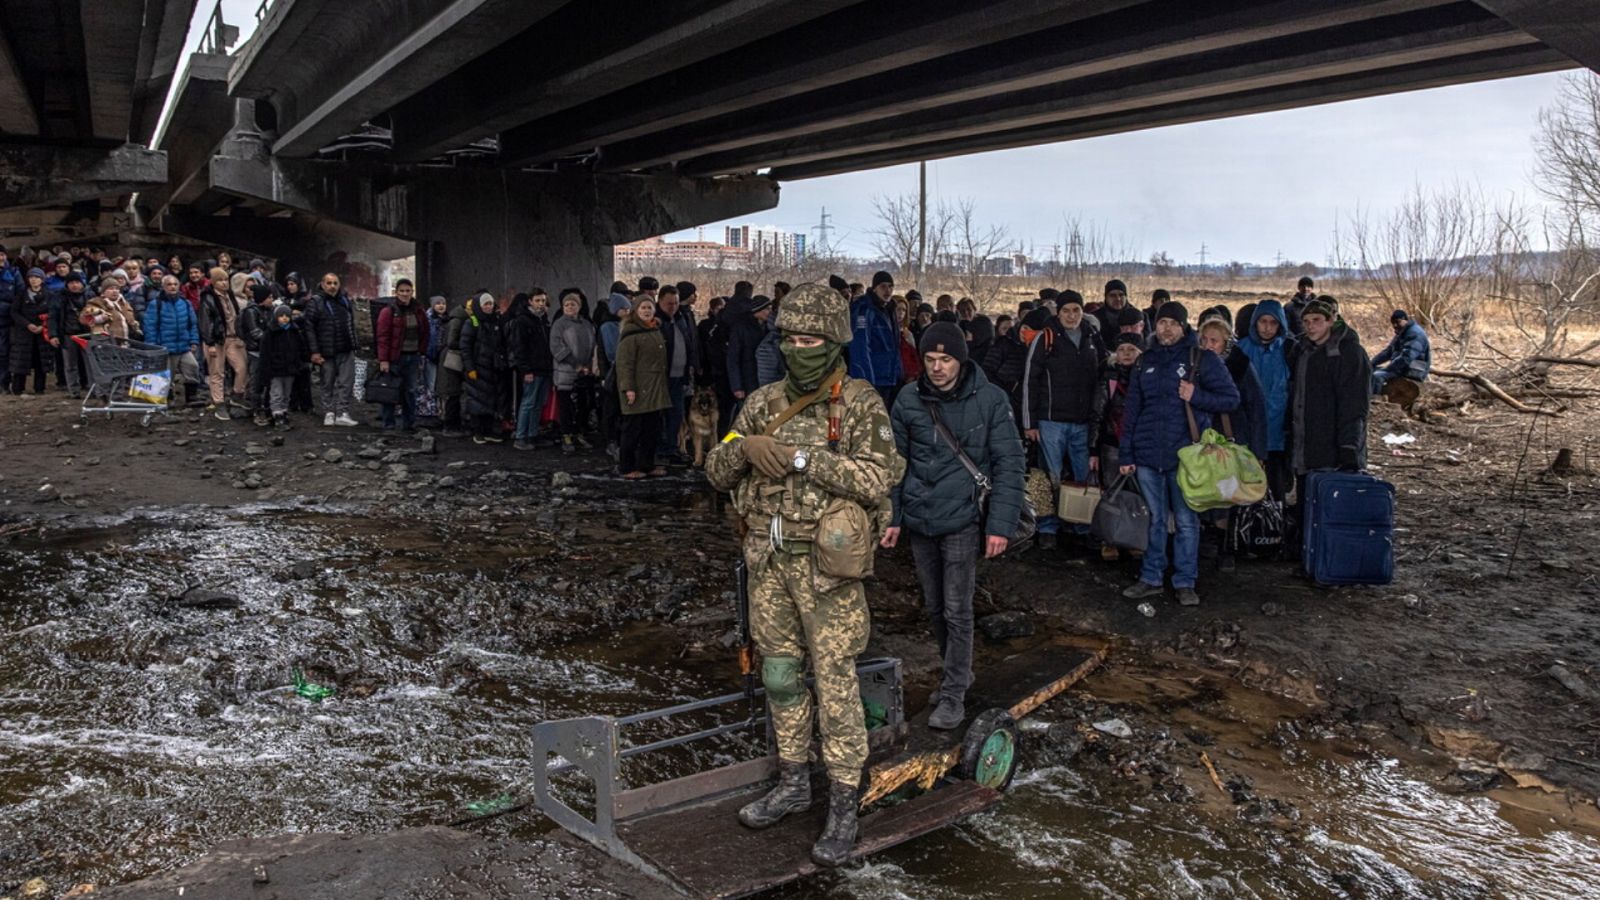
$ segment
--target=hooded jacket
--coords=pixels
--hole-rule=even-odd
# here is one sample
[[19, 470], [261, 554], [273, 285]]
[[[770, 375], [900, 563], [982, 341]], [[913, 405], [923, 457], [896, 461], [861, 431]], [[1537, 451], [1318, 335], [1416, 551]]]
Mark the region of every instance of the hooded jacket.
[[1188, 330], [1174, 345], [1167, 346], [1155, 341], [1144, 351], [1134, 369], [1134, 377], [1125, 403], [1119, 457], [1121, 465], [1136, 465], [1167, 474], [1178, 469], [1178, 450], [1192, 442], [1184, 403], [1178, 392], [1179, 381], [1192, 380], [1196, 386], [1189, 404], [1193, 409], [1198, 430], [1212, 427], [1212, 414], [1233, 411], [1239, 403], [1238, 391], [1221, 358], [1199, 350], [1195, 332]]
[[1429, 339], [1419, 323], [1410, 320], [1405, 328], [1393, 338], [1387, 347], [1370, 361], [1374, 369], [1382, 366], [1394, 374], [1420, 382], [1425, 380], [1431, 371], [1431, 347]]
[[[1264, 396], [1266, 445], [1269, 452], [1281, 452], [1287, 445], [1286, 413], [1288, 405], [1289, 387], [1288, 346], [1291, 339], [1287, 317], [1277, 300], [1264, 300], [1257, 305], [1250, 321], [1248, 334], [1238, 345], [1249, 358]], [[1262, 342], [1258, 335], [1257, 324], [1264, 316], [1278, 319], [1279, 333], [1269, 342]]]
[[592, 366], [595, 347], [595, 330], [593, 325], [583, 317], [562, 316], [553, 323], [550, 330], [549, 346], [553, 364], [553, 381], [557, 390], [568, 390], [575, 387], [579, 378], [578, 369]]
[[[667, 362], [665, 341], [662, 335], [659, 320], [652, 320], [652, 324], [646, 326], [636, 316], [630, 315], [622, 324], [617, 350], [616, 381], [620, 410], [623, 415], [637, 415], [665, 409], [670, 406], [667, 376]], [[636, 394], [635, 401], [629, 405], [626, 395], [630, 390]]]
[[959, 323], [968, 344], [969, 358], [977, 361], [982, 364], [994, 342], [995, 337], [993, 321], [987, 315], [977, 314], [972, 319]]
[[147, 305], [143, 325], [145, 340], [164, 346], [170, 355], [179, 355], [190, 352], [192, 347], [199, 344], [198, 320], [193, 307], [181, 294], [170, 294], [160, 293]]
[[1290, 411], [1292, 464], [1295, 474], [1330, 468], [1360, 469], [1366, 462], [1366, 423], [1370, 404], [1371, 366], [1357, 333], [1339, 318], [1327, 340], [1318, 346], [1302, 335], [1290, 348], [1289, 361], [1291, 376]]
[[853, 378], [860, 378], [879, 388], [895, 387], [901, 383], [903, 374], [900, 355], [900, 330], [889, 308], [880, 305], [876, 295], [868, 293], [857, 297], [850, 304], [852, 336], [848, 354], [849, 358], [848, 375]]
[[1042, 421], [1087, 424], [1091, 436], [1097, 432], [1098, 424], [1095, 412], [1095, 399], [1100, 373], [1107, 355], [1098, 333], [1091, 328], [1086, 317], [1077, 327], [1078, 340], [1074, 341], [1058, 319], [1053, 319], [1048, 326], [1052, 334], [1050, 341], [1036, 340], [1029, 350], [1023, 382], [1023, 430], [1033, 429]]
[[270, 321], [261, 338], [260, 345], [260, 371], [263, 379], [296, 377], [309, 361], [310, 352], [301, 323], [292, 320], [286, 327], [277, 325], [276, 308], [270, 314]]
[[975, 481], [951, 447], [937, 434], [931, 410], [937, 407], [941, 419], [979, 470], [988, 477], [992, 485], [985, 533], [1008, 538], [1014, 535], [1024, 499], [1025, 454], [1005, 391], [990, 383], [980, 367], [967, 363], [948, 397], [941, 397], [925, 377], [898, 393], [890, 417], [897, 449], [907, 461], [904, 478], [892, 489], [893, 515], [890, 524], [932, 537], [951, 534], [979, 522], [981, 514]]

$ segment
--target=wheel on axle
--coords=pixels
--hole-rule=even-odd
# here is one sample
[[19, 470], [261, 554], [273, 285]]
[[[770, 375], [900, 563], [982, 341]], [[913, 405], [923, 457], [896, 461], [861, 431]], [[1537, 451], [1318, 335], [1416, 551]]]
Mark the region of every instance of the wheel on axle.
[[1010, 784], [1015, 774], [1017, 763], [1017, 728], [1009, 712], [1002, 708], [992, 708], [980, 714], [969, 727], [963, 740], [960, 763], [957, 768], [958, 775], [998, 791], [1004, 791]]

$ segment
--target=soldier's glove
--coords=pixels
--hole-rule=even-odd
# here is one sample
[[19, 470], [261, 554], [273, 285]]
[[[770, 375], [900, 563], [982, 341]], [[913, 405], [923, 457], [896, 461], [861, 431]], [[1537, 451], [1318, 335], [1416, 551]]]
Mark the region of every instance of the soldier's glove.
[[746, 457], [757, 471], [766, 476], [775, 480], [785, 478], [791, 471], [796, 449], [778, 443], [774, 438], [764, 435], [754, 435], [743, 439], [742, 448]]

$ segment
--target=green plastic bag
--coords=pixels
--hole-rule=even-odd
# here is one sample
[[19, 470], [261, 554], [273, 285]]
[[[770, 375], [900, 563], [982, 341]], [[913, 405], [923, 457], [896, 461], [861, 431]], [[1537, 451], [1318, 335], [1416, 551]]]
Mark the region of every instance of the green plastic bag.
[[1179, 450], [1178, 482], [1186, 504], [1197, 513], [1236, 505], [1247, 506], [1262, 500], [1266, 496], [1267, 484], [1264, 468], [1247, 447], [1235, 443], [1216, 430], [1208, 428], [1200, 436], [1198, 441]]

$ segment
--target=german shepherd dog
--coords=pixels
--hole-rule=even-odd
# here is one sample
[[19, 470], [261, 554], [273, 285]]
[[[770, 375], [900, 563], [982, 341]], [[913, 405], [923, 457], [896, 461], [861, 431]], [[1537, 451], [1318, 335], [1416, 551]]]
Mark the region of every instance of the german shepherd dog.
[[691, 439], [694, 447], [693, 463], [695, 467], [703, 467], [706, 455], [717, 439], [716, 431], [719, 419], [719, 405], [714, 389], [705, 385], [696, 389], [690, 404], [688, 414], [681, 425], [678, 441], [680, 452], [687, 456]]

